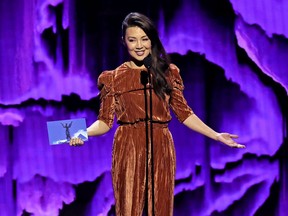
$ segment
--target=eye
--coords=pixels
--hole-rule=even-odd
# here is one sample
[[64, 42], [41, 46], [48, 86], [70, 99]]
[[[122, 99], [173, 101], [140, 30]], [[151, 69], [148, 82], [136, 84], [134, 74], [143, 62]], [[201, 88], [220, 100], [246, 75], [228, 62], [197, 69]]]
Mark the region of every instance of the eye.
[[136, 40], [134, 39], [128, 39], [129, 42], [134, 42]]

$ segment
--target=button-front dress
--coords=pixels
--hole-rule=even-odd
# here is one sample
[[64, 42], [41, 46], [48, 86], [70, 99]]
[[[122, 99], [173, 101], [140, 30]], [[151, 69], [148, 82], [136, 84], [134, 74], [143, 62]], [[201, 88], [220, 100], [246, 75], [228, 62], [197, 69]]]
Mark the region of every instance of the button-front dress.
[[[101, 91], [101, 102], [98, 119], [105, 122], [111, 129], [115, 115], [119, 125], [115, 133], [112, 154], [112, 176], [115, 201], [116, 216], [141, 216], [146, 203], [146, 173], [147, 159], [146, 136], [147, 130], [150, 138], [150, 129], [146, 130], [147, 123], [145, 121], [145, 91], [149, 98], [149, 85], [146, 89], [141, 82], [141, 71], [143, 74], [143, 69], [137, 69], [129, 67], [127, 63], [124, 63], [114, 70], [102, 72], [98, 79], [98, 86]], [[179, 121], [182, 122], [193, 113], [183, 95], [184, 86], [177, 65], [170, 64], [167, 80], [172, 86], [172, 93], [164, 99], [161, 99], [152, 91], [153, 153], [153, 172], [151, 172], [151, 151], [148, 147], [148, 207], [148, 216], [152, 215], [151, 173], [154, 175], [154, 211], [156, 216], [169, 216], [173, 215], [174, 186], [176, 161], [174, 145], [172, 136], [168, 128], [168, 124], [171, 120], [170, 109], [174, 112]], [[150, 114], [150, 104], [148, 99], [146, 103]], [[150, 128], [150, 121], [147, 126]]]

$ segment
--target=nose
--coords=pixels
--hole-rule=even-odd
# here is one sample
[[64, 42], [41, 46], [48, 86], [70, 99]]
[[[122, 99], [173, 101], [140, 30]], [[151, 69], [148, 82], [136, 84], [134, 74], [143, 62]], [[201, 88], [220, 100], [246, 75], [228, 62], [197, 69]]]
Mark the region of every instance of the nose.
[[141, 40], [138, 40], [136, 44], [136, 48], [139, 49], [140, 49], [144, 46], [143, 45]]

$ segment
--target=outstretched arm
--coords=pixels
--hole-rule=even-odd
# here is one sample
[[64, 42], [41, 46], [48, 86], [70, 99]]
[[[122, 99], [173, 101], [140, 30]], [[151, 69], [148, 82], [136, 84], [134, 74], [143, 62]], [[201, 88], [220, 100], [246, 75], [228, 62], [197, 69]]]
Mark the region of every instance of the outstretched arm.
[[[87, 128], [87, 132], [88, 136], [99, 136], [104, 134], [108, 132], [110, 129], [107, 124], [100, 120], [97, 120], [91, 125]], [[82, 145], [85, 143], [79, 138], [72, 138], [70, 141], [70, 146], [75, 146]]]
[[245, 148], [245, 146], [240, 144], [239, 144], [232, 139], [234, 138], [238, 138], [238, 136], [236, 135], [231, 134], [227, 133], [219, 133], [215, 131], [204, 123], [202, 120], [197, 117], [197, 115], [193, 114], [192, 114], [185, 120], [184, 120], [183, 124], [189, 128], [208, 137], [217, 141], [219, 141], [231, 147], [240, 148]]

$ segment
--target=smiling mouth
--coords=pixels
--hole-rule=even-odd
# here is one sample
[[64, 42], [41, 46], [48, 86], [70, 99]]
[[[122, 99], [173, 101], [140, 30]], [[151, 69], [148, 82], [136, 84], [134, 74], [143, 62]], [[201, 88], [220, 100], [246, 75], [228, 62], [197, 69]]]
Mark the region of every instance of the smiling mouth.
[[139, 56], [140, 56], [144, 55], [145, 51], [136, 51], [135, 53]]

